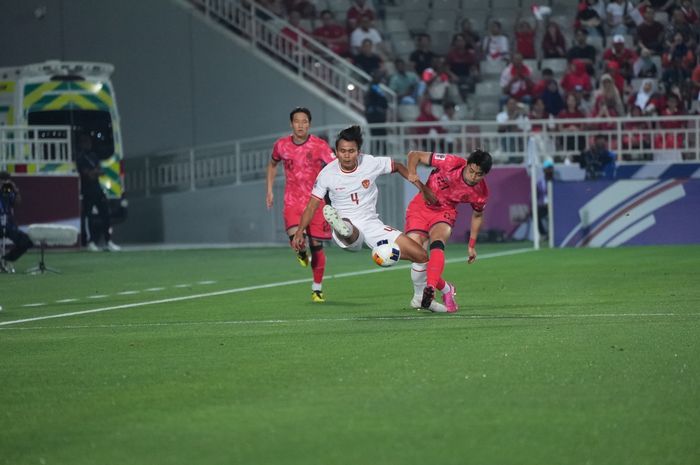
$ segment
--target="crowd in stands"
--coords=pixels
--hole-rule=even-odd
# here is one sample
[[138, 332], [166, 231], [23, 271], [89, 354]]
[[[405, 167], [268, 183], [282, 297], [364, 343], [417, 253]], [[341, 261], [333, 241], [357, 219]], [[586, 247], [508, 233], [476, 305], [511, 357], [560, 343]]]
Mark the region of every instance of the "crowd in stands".
[[[416, 118], [420, 121], [437, 121], [436, 108], [441, 117], [473, 98], [477, 84], [487, 79], [483, 72], [484, 67], [500, 69], [500, 79], [495, 75], [503, 95], [497, 98], [501, 110], [496, 121], [509, 123], [518, 118], [563, 120], [584, 117], [680, 115], [696, 112], [700, 82], [699, 44], [700, 18], [692, 0], [581, 0], [568, 11], [557, 11], [548, 16], [521, 10], [513, 22], [512, 30], [505, 30], [495, 11], [485, 24], [473, 24], [469, 18], [456, 18], [452, 38], [446, 50], [433, 50], [433, 38], [427, 29], [411, 31], [416, 46], [412, 54], [395, 53], [382, 26], [383, 7], [389, 4], [401, 5], [398, 0], [375, 0], [380, 10], [369, 0], [349, 0], [345, 17], [338, 18], [328, 9], [317, 11], [315, 5], [327, 3], [302, 0], [257, 0], [264, 6], [286, 16], [295, 27], [302, 29], [300, 19], [313, 20], [314, 29], [304, 31], [352, 62], [371, 76], [375, 100], [382, 83], [396, 92], [398, 105], [413, 105], [419, 109]], [[544, 60], [558, 60], [567, 64], [556, 71], [544, 65]], [[566, 130], [581, 129], [581, 125], [558, 122], [556, 127]], [[597, 123], [600, 129], [605, 129], [605, 123]]]

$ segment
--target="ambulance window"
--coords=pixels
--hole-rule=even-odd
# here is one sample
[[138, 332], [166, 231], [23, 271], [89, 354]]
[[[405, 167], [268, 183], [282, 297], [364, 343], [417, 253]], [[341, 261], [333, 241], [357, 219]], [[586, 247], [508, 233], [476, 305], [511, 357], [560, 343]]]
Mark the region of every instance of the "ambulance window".
[[106, 159], [110, 157], [114, 154], [114, 141], [112, 123], [110, 114], [106, 111], [84, 110], [58, 110], [54, 111], [46, 111], [30, 112], [28, 116], [28, 121], [29, 125], [64, 125], [71, 126], [74, 140], [73, 141], [74, 148], [76, 140], [78, 134], [89, 134], [93, 140], [93, 149], [101, 159]]

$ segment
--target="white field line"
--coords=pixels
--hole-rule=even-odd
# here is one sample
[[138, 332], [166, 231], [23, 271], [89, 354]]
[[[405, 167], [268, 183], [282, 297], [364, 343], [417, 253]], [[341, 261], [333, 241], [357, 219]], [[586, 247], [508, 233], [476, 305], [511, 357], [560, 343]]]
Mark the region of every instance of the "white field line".
[[15, 330], [28, 331], [32, 330], [75, 329], [107, 329], [153, 327], [217, 326], [228, 325], [280, 325], [326, 323], [361, 322], [366, 321], [405, 321], [418, 320], [435, 322], [437, 318], [472, 320], [558, 319], [587, 319], [630, 318], [638, 319], [647, 318], [692, 317], [700, 317], [700, 313], [692, 313], [686, 314], [655, 312], [649, 313], [614, 313], [606, 314], [602, 313], [590, 314], [510, 314], [488, 315], [450, 314], [435, 314], [424, 311], [417, 311], [415, 315], [405, 316], [380, 316], [325, 318], [287, 319], [202, 321], [138, 323], [78, 325], [19, 327], [10, 327], [0, 328], [0, 331]]
[[[244, 287], [178, 297], [169, 298], [104, 307], [93, 309], [49, 315], [0, 322], [0, 326], [5, 326], [29, 322], [88, 314], [168, 303], [199, 299], [256, 290], [286, 286], [291, 285], [311, 282], [311, 278], [302, 279], [279, 282], [253, 286]], [[362, 275], [380, 272], [409, 269], [411, 265], [400, 265], [389, 268], [375, 268], [367, 270], [337, 274], [324, 277], [324, 279], [335, 279]], [[479, 258], [483, 259], [493, 258], [529, 252], [536, 249], [517, 249], [515, 250], [486, 254]], [[466, 255], [465, 258], [445, 260], [448, 263], [466, 261]]]

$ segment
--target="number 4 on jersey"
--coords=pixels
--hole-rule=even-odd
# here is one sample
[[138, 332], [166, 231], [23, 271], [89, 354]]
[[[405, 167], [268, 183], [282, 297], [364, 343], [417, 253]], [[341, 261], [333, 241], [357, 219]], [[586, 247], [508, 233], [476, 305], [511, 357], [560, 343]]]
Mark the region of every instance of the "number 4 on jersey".
[[356, 193], [351, 193], [350, 197], [353, 202], [359, 205], [359, 197], [358, 193], [354, 192]]

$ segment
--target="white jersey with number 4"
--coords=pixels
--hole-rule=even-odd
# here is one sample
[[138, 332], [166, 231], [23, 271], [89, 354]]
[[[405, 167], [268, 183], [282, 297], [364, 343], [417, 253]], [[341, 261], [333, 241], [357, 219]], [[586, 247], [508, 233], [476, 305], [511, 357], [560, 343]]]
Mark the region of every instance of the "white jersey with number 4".
[[358, 159], [358, 165], [355, 170], [348, 172], [342, 170], [337, 159], [326, 165], [319, 173], [312, 190], [312, 196], [322, 200], [328, 194], [332, 205], [339, 213], [341, 217], [349, 219], [354, 223], [378, 218], [376, 207], [378, 196], [378, 189], [375, 181], [380, 175], [393, 173], [393, 160], [389, 157], [377, 157], [367, 154], [359, 154]]

